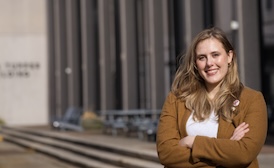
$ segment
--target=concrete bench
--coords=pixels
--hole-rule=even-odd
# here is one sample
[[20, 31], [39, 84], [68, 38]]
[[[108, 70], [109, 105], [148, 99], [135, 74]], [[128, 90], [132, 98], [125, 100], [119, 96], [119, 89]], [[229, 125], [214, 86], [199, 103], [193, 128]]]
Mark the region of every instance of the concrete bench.
[[153, 119], [147, 118], [143, 120], [140, 124], [138, 128], [138, 137], [139, 139], [144, 140], [154, 141], [156, 140], [156, 136], [158, 124], [158, 119]]
[[82, 114], [83, 114], [83, 110], [81, 108], [73, 107], [69, 107], [62, 118], [54, 120], [52, 124], [52, 125], [54, 129], [65, 130], [83, 131], [83, 129], [80, 122]]
[[138, 109], [134, 109], [132, 110], [111, 110], [100, 112], [102, 115], [103, 120], [104, 118], [104, 132], [106, 133], [110, 133], [115, 136], [119, 134], [127, 135], [128, 136], [132, 134], [136, 135], [140, 139], [151, 139], [151, 137], [155, 137], [157, 129], [159, 115], [160, 115], [161, 110], [150, 110]]

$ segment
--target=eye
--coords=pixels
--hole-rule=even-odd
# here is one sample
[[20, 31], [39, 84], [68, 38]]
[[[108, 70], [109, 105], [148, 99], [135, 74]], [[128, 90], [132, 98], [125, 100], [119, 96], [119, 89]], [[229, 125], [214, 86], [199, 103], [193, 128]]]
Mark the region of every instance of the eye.
[[206, 59], [206, 57], [202, 55], [198, 55], [200, 56], [197, 56], [197, 60], [201, 60], [201, 61]]
[[217, 57], [221, 54], [217, 53], [213, 53], [212, 55], [213, 57]]

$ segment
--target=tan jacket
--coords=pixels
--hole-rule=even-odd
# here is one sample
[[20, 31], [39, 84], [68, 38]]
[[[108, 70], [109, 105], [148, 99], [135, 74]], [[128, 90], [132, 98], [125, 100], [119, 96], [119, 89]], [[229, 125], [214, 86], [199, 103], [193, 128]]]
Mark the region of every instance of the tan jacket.
[[[256, 91], [246, 87], [242, 91], [240, 98], [240, 103], [237, 107], [240, 113], [234, 117], [232, 123], [227, 122], [222, 119], [219, 120], [219, 125], [217, 138], [212, 138], [201, 136], [196, 136], [192, 149], [178, 145], [179, 140], [187, 135], [185, 126], [187, 120], [191, 114], [190, 110], [186, 109], [184, 103], [176, 98], [174, 94], [170, 93], [167, 97], [162, 110], [159, 122], [157, 137], [157, 149], [159, 158], [161, 162], [165, 167], [172, 168], [212, 167], [251, 168], [259, 168], [258, 164], [257, 157], [265, 141], [267, 133], [267, 113], [265, 101], [261, 92]], [[249, 130], [241, 140], [237, 141], [230, 140], [235, 128], [244, 121], [249, 124]]]

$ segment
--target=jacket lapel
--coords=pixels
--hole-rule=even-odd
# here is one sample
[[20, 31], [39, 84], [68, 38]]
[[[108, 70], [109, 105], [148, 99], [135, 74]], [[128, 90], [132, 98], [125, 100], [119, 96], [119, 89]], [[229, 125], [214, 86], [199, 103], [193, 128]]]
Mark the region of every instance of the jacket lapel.
[[185, 106], [185, 104], [180, 101], [175, 102], [177, 103], [177, 108], [178, 106], [177, 111], [178, 109], [177, 114], [177, 118], [179, 131], [181, 138], [186, 136], [187, 135], [186, 128], [185, 126], [188, 119], [191, 114], [190, 110], [188, 110]]

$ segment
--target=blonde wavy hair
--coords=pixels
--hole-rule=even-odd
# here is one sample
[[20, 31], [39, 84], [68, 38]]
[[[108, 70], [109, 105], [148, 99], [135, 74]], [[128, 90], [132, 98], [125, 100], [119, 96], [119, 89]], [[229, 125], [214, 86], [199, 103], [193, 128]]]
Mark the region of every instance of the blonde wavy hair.
[[[201, 121], [207, 119], [213, 110], [219, 118], [222, 117], [225, 121], [231, 122], [233, 115], [238, 114], [237, 110], [232, 110], [233, 102], [238, 99], [242, 90], [243, 86], [239, 79], [237, 63], [235, 51], [226, 36], [224, 32], [219, 28], [213, 27], [202, 31], [194, 38], [186, 54], [181, 57], [181, 62], [177, 71], [171, 87], [171, 92], [175, 94], [175, 96], [185, 102], [186, 108], [194, 112], [193, 116], [194, 120]], [[222, 43], [223, 47], [227, 53], [233, 52], [233, 57], [232, 61], [229, 65], [228, 71], [226, 75], [220, 84], [220, 88], [213, 100], [210, 100], [207, 94], [205, 83], [203, 79], [199, 74], [196, 67], [196, 47], [200, 42], [210, 38], [214, 38]]]

